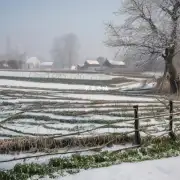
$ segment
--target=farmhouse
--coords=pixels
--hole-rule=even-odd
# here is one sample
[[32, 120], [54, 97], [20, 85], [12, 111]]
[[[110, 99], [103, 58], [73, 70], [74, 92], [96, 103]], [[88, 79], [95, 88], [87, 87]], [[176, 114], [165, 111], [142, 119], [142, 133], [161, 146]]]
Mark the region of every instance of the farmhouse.
[[110, 66], [113, 68], [124, 68], [125, 67], [125, 63], [122, 61], [115, 61], [109, 60]]
[[71, 65], [71, 70], [74, 70], [72, 71], [77, 70], [77, 66], [73, 65], [72, 67]]
[[76, 68], [78, 70], [84, 70], [84, 64], [78, 64]]
[[77, 65], [77, 70], [92, 71], [113, 71], [113, 72], [115, 71], [120, 72], [120, 71], [122, 72], [126, 67], [125, 63], [122, 61], [113, 61], [105, 59], [99, 59], [95, 60], [86, 60], [84, 64], [85, 65]]
[[118, 61], [106, 60], [103, 65], [103, 69], [107, 71], [116, 72], [123, 72], [126, 68], [126, 66], [124, 62], [122, 61]]
[[101, 67], [99, 62], [96, 60], [86, 60], [82, 68], [82, 69], [90, 71], [98, 71], [96, 70], [100, 69], [100, 67]]
[[85, 67], [99, 67], [100, 65], [98, 61], [96, 60], [86, 60], [84, 64]]
[[40, 63], [40, 60], [36, 57], [32, 57], [28, 59], [27, 58], [26, 64], [26, 68], [29, 69], [39, 69], [41, 61]]

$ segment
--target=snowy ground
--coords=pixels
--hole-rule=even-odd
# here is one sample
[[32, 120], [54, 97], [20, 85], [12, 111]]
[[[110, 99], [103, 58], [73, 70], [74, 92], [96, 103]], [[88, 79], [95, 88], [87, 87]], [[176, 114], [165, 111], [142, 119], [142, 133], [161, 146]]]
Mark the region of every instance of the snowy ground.
[[109, 80], [116, 77], [116, 76], [101, 74], [97, 74], [79, 73], [72, 73], [74, 74], [68, 73], [59, 73], [41, 72], [26, 72], [8, 71], [0, 71], [0, 76], [13, 77], [18, 77], [35, 78], [46, 78], [63, 79], [79, 79], [96, 80]]
[[[0, 119], [1, 123], [0, 132], [0, 139], [10, 139], [13, 137], [22, 137], [26, 136], [30, 137], [34, 137], [33, 133], [39, 136], [46, 135], [68, 135], [70, 133], [77, 133], [89, 130], [93, 130], [92, 131], [74, 135], [72, 137], [81, 138], [96, 136], [100, 136], [115, 133], [122, 133], [134, 130], [134, 105], [139, 105], [140, 127], [150, 134], [157, 136], [168, 129], [169, 117], [168, 111], [158, 99], [162, 98], [154, 95], [132, 95], [134, 94], [125, 95], [122, 91], [130, 91], [133, 89], [151, 89], [156, 85], [153, 81], [149, 80], [144, 85], [144, 77], [139, 78], [120, 76], [115, 76], [100, 74], [84, 74], [52, 73], [20, 72], [6, 72], [0, 71]], [[158, 161], [135, 163], [134, 164], [126, 163], [116, 166], [105, 168], [83, 171], [78, 174], [61, 178], [63, 180], [82, 180], [86, 179], [93, 180], [93, 179], [112, 180], [120, 179], [125, 180], [164, 180], [168, 179], [175, 180], [179, 179], [179, 173], [177, 164], [180, 163], [180, 158], [165, 159]], [[97, 86], [93, 84], [86, 85], [84, 84], [73, 84], [46, 82], [37, 81], [37, 82], [28, 81], [28, 77], [39, 78], [69, 79], [88, 80], [97, 80], [100, 82], [103, 80], [110, 80], [114, 78], [127, 78], [127, 82], [113, 82], [107, 85]], [[32, 153], [34, 149], [30, 149], [21, 153], [12, 152], [6, 155], [0, 153], [0, 160], [6, 160], [33, 155], [41, 154], [45, 152]], [[66, 155], [58, 155], [45, 157], [37, 159], [33, 158], [25, 161], [27, 163], [48, 163], [50, 158], [69, 156], [72, 154]], [[122, 148], [132, 146], [132, 142], [125, 144], [115, 144], [110, 147], [104, 147], [101, 151], [110, 151], [122, 149]], [[0, 163], [0, 170], [12, 169], [18, 163], [24, 163], [23, 159], [9, 163]], [[10, 79], [3, 79], [3, 77], [26, 77], [27, 81], [14, 80]], [[180, 125], [179, 121], [180, 115], [174, 117], [174, 126]], [[88, 147], [79, 147], [68, 148], [69, 151], [73, 150], [78, 151]], [[174, 111], [178, 113], [179, 103], [178, 101], [174, 103]], [[100, 153], [93, 151], [81, 153], [82, 155]], [[67, 148], [60, 148], [57, 152], [62, 152], [67, 151]], [[100, 127], [112, 123], [114, 126]], [[24, 112], [16, 117], [15, 114], [23, 111]], [[141, 132], [142, 137], [148, 134]], [[155, 115], [161, 115], [161, 117], [154, 118]], [[14, 117], [4, 122], [10, 116]], [[47, 177], [41, 180], [51, 179]], [[36, 179], [40, 179], [38, 176]]]
[[[25, 112], [17, 118], [2, 124], [6, 129], [0, 128], [0, 134], [4, 134], [6, 138], [12, 136], [23, 136], [23, 133], [27, 133], [26, 135], [30, 134], [31, 132], [42, 135], [47, 134], [53, 135], [58, 133], [63, 134], [91, 129], [97, 127], [107, 124], [107, 122], [113, 122], [118, 121], [115, 125], [120, 127], [118, 128], [104, 128], [93, 131], [93, 134], [99, 134], [130, 131], [133, 127], [133, 105], [139, 104], [140, 108], [139, 109], [141, 116], [149, 116], [153, 114], [163, 113], [167, 113], [167, 110], [163, 110], [164, 106], [157, 100], [157, 97], [147, 97], [140, 95], [132, 96], [134, 95], [129, 96], [121, 94], [121, 91], [142, 88], [154, 88], [154, 82], [149, 81], [142, 87], [144, 79], [140, 78], [126, 77], [129, 81], [131, 78], [131, 82], [113, 84], [113, 86], [90, 86], [79, 84], [74, 85], [58, 83], [49, 83], [36, 82], [22, 81], [0, 79], [0, 88], [1, 92], [0, 105], [1, 111], [0, 120], [1, 122], [10, 116], [19, 112], [26, 108], [30, 107], [31, 109]], [[0, 76], [31, 77], [47, 77], [45, 76], [56, 78], [72, 78], [94, 80], [112, 79], [114, 76], [99, 74], [79, 74], [31, 72], [14, 72], [0, 71]], [[143, 122], [143, 119], [140, 123], [144, 126], [147, 126], [151, 124], [157, 124], [162, 123], [161, 119], [164, 119], [163, 123], [166, 122], [166, 117], [155, 119], [149, 119]], [[152, 126], [148, 128], [152, 131]], [[123, 76], [115, 76], [119, 78]]]
[[[54, 180], [95, 180], [99, 179], [104, 180], [179, 180], [180, 174], [179, 168], [180, 160], [180, 156], [175, 158], [164, 159], [160, 160], [148, 161], [137, 163], [125, 163], [111, 167], [89, 170], [78, 173], [80, 174], [72, 175], [62, 178], [57, 178]], [[41, 180], [50, 180], [50, 178], [46, 177]]]
[[142, 75], [155, 76], [153, 77], [158, 78], [162, 76], [163, 76], [163, 72], [145, 72], [141, 74], [144, 74]]
[[[20, 136], [33, 136], [32, 133], [35, 133], [40, 136], [45, 134], [49, 135], [53, 135], [57, 134], [62, 135], [66, 135], [70, 133], [75, 133], [93, 129], [113, 122], [115, 127], [105, 127], [75, 136], [77, 137], [83, 137], [116, 133], [128, 132], [134, 130], [134, 114], [133, 105], [139, 105], [139, 115], [141, 118], [146, 117], [150, 117], [140, 121], [140, 126], [150, 133], [157, 135], [159, 130], [167, 130], [168, 118], [168, 110], [164, 108], [164, 105], [157, 100], [158, 96], [151, 95], [151, 97], [142, 95], [137, 96], [131, 95], [128, 96], [121, 93], [121, 90], [131, 90], [134, 88], [141, 88], [143, 79], [129, 77], [130, 82], [113, 84], [107, 87], [101, 87], [93, 85], [88, 86], [80, 84], [72, 85], [57, 83], [49, 83], [22, 81], [0, 79], [0, 108], [1, 112], [0, 117], [1, 124], [0, 133], [0, 139], [5, 139]], [[108, 75], [86, 74], [85, 79], [98, 79], [100, 80], [112, 78]], [[38, 74], [34, 73], [16, 72], [14, 76], [23, 76], [44, 77], [43, 73]], [[75, 74], [67, 74], [67, 78], [85, 78]], [[12, 168], [15, 164], [0, 164], [1, 168]], [[4, 121], [5, 119], [18, 113], [23, 111], [23, 114], [14, 117], [5, 122]], [[150, 88], [154, 87], [153, 82], [148, 82], [144, 88]], [[3, 73], [2, 70], [0, 76], [6, 76], [10, 73], [11, 77], [13, 72], [7, 72]], [[7, 159], [12, 158], [11, 154], [6, 156], [2, 155], [2, 159]], [[163, 117], [154, 118], [153, 115], [159, 115], [163, 113]], [[178, 108], [180, 102], [177, 102], [173, 107]], [[177, 118], [174, 123], [175, 125], [179, 123]], [[63, 77], [55, 73], [57, 77], [56, 78]]]

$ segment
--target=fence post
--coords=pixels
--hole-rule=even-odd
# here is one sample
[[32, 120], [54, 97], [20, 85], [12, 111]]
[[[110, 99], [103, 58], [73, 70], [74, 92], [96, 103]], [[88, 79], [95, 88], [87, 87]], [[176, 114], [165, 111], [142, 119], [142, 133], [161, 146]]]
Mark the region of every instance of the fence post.
[[169, 135], [171, 138], [171, 139], [175, 140], [176, 138], [176, 137], [173, 131], [173, 102], [171, 99], [169, 102], [169, 114], [170, 112], [169, 119]]
[[136, 106], [133, 106], [134, 110], [134, 117], [135, 121], [134, 122], [135, 132], [135, 136], [134, 139], [135, 137], [134, 141], [135, 145], [140, 145], [141, 143], [141, 139], [139, 131], [139, 124], [138, 109], [138, 105], [134, 105]]

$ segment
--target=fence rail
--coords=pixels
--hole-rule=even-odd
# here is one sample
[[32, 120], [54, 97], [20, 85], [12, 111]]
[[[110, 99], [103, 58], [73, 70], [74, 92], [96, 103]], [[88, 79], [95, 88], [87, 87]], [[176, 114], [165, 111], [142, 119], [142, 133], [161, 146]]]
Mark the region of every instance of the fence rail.
[[[134, 132], [133, 139], [133, 143], [132, 141], [133, 146], [126, 148], [116, 150], [113, 152], [118, 152], [123, 150], [127, 150], [127, 149], [140, 147], [142, 144], [141, 138], [141, 134], [142, 132], [147, 135], [150, 136], [154, 136], [154, 135], [145, 130], [141, 125], [141, 121], [143, 120], [147, 120], [151, 118], [158, 118], [167, 117], [169, 122], [165, 124], [169, 127], [167, 129], [160, 131], [160, 130], [156, 132], [162, 133], [157, 137], [165, 136], [163, 135], [169, 135], [169, 136], [172, 140], [176, 140], [176, 135], [174, 131], [174, 130], [178, 130], [178, 125], [177, 127], [173, 129], [174, 123], [174, 119], [176, 115], [180, 115], [179, 111], [174, 112], [174, 110], [173, 101], [169, 101], [168, 106], [166, 106], [166, 108], [168, 107], [169, 109], [167, 113], [161, 113], [157, 115], [155, 114], [151, 116], [140, 117], [139, 108], [142, 106], [134, 105], [132, 108], [133, 113], [134, 117], [131, 118], [126, 120], [126, 122], [132, 121], [134, 126], [132, 126], [133, 130], [132, 130], [122, 133], [117, 134], [114, 138], [114, 139], [111, 139], [107, 142], [98, 146], [86, 148], [74, 151], [69, 151], [70, 147], [71, 146], [67, 146], [68, 151], [67, 149], [63, 152], [59, 152], [53, 153], [54, 152], [48, 153], [44, 153], [39, 155], [22, 157], [18, 158], [14, 158], [1, 161], [0, 162], [0, 163], [7, 162], [16, 161], [24, 159], [36, 158], [40, 157], [56, 155], [69, 154], [85, 152], [90, 151], [94, 151], [98, 149], [102, 150], [101, 149], [114, 142], [115, 139], [116, 138], [121, 136], [125, 136], [131, 134], [131, 136]], [[46, 134], [39, 136], [38, 134], [21, 132], [17, 130], [12, 130], [14, 129], [4, 127], [3, 124], [7, 123], [7, 122], [12, 120], [11, 117], [15, 117], [14, 116], [23, 114], [27, 110], [23, 110], [25, 111], [19, 112], [13, 116], [7, 118], [0, 123], [0, 128], [19, 133], [26, 135], [31, 135], [43, 139], [52, 139], [52, 141], [55, 139], [60, 138], [61, 140], [64, 138], [72, 138], [77, 135], [83, 135], [83, 134], [92, 132], [99, 129], [111, 127], [112, 129], [111, 125], [114, 125], [118, 123], [117, 121], [115, 122], [109, 122], [108, 124], [102, 125], [97, 127], [82, 131], [72, 132], [74, 133], [62, 134], [46, 135]], [[154, 125], [152, 126], [161, 126], [162, 124], [163, 123], [159, 123]], [[114, 126], [114, 128], [118, 128], [118, 126]], [[26, 109], [29, 110], [29, 108]]]

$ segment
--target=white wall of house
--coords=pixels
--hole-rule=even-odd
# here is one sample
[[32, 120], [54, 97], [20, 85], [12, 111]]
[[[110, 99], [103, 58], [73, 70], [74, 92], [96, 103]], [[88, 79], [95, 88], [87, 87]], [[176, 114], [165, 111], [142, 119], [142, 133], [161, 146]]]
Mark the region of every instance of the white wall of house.
[[39, 69], [41, 61], [40, 63], [40, 60], [36, 57], [30, 57], [32, 58], [28, 58], [26, 62], [26, 68], [29, 69]]

